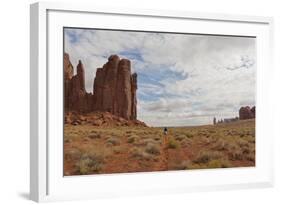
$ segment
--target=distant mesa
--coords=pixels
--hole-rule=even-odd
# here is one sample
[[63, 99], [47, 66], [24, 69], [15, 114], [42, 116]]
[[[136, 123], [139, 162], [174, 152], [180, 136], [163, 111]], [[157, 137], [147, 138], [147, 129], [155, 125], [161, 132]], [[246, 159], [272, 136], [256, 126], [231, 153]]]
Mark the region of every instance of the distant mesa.
[[252, 119], [256, 117], [255, 110], [255, 106], [254, 106], [251, 108], [248, 106], [244, 107], [241, 107], [239, 110], [239, 119], [241, 120]]
[[97, 68], [93, 86], [93, 93], [87, 93], [85, 87], [85, 69], [80, 59], [78, 63], [76, 75], [74, 75], [74, 69], [69, 57], [70, 54], [64, 53], [64, 106], [66, 112], [73, 112], [86, 114], [92, 112], [106, 112], [125, 119], [126, 120], [137, 120], [137, 99], [136, 95], [137, 87], [137, 73], [131, 74], [131, 62], [127, 59], [121, 59], [116, 55], [112, 55], [108, 58], [108, 62], [100, 68]]
[[255, 112], [255, 107], [254, 105], [251, 109], [249, 106], [244, 106], [246, 107], [241, 107], [239, 110], [239, 117], [230, 118], [226, 118], [218, 120], [217, 120], [215, 116], [213, 119], [213, 123], [214, 125], [224, 123], [229, 123], [234, 122], [240, 120], [254, 119], [256, 117]]

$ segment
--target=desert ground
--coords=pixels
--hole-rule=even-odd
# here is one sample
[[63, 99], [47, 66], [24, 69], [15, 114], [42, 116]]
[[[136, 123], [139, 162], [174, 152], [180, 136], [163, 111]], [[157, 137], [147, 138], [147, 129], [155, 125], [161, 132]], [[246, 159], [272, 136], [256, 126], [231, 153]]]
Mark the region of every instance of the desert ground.
[[64, 176], [79, 175], [121, 173], [155, 171], [178, 170], [184, 170], [214, 168], [244, 167], [255, 166], [255, 119], [249, 120], [240, 120], [235, 122], [201, 126], [187, 127], [174, 127], [168, 128], [168, 133], [165, 137], [163, 133], [163, 128], [135, 126], [98, 126], [90, 124], [65, 124], [64, 131]]

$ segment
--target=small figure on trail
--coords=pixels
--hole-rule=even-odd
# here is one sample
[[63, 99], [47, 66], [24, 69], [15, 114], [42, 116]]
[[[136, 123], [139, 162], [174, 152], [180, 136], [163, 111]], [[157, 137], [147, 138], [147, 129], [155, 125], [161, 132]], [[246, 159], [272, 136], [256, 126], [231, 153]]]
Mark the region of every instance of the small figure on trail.
[[164, 135], [167, 135], [168, 130], [167, 127], [164, 127]]
[[163, 141], [164, 148], [165, 150], [168, 149], [168, 144], [167, 146], [168, 142], [168, 137], [167, 133], [168, 135], [168, 131], [167, 127], [164, 127], [164, 128], [163, 132], [164, 130], [163, 134], [164, 132]]
[[213, 120], [213, 125], [216, 125], [216, 117], [214, 117]]

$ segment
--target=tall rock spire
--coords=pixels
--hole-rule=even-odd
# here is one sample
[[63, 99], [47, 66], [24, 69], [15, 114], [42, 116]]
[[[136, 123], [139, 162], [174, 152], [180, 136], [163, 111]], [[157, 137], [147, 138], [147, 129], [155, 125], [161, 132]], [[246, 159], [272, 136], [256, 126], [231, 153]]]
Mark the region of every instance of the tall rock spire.
[[70, 107], [70, 98], [69, 100], [70, 94], [70, 90], [71, 80], [73, 76], [73, 67], [69, 59], [69, 56], [66, 52], [64, 55], [64, 70], [63, 68], [64, 74], [64, 106], [67, 111]]
[[96, 76], [94, 82], [94, 110], [99, 111], [106, 111], [118, 116], [122, 117], [126, 119], [136, 119], [137, 114], [136, 103], [137, 75], [135, 74], [131, 75], [131, 62], [127, 59], [120, 59], [117, 55], [113, 55], [108, 58], [108, 62], [102, 68], [98, 68], [96, 72]]
[[79, 89], [84, 92], [86, 91], [85, 88], [85, 72], [84, 67], [80, 59], [77, 66], [77, 73], [79, 84]]
[[66, 52], [64, 55], [64, 100], [65, 110], [67, 111], [71, 111], [86, 112], [91, 110], [93, 106], [93, 98], [92, 94], [86, 92], [85, 85], [85, 72], [84, 67], [80, 59], [77, 66], [77, 74], [73, 76], [73, 71], [74, 71], [73, 67], [69, 59], [69, 56]]
[[122, 117], [126, 119], [130, 119], [131, 117], [132, 102], [131, 101], [132, 97], [131, 96], [131, 65], [130, 61], [126, 59], [122, 59], [119, 64], [118, 66], [118, 70], [116, 91], [117, 97], [118, 95], [117, 102], [117, 115]]
[[137, 117], [137, 100], [136, 96], [137, 84], [137, 74], [131, 74], [131, 62], [127, 59], [121, 59], [116, 55], [112, 55], [108, 58], [108, 62], [96, 70], [96, 74], [93, 86], [93, 96], [91, 93], [87, 93], [85, 87], [85, 69], [80, 59], [77, 66], [77, 74], [73, 76], [73, 67], [69, 60], [68, 54], [64, 54], [64, 60], [65, 106], [66, 110], [82, 112], [100, 111], [104, 112], [105, 111], [124, 118], [128, 120], [135, 120]]
[[131, 102], [132, 100], [131, 115], [131, 120], [136, 120], [137, 118], [137, 97], [136, 93], [137, 87], [137, 75], [135, 72], [133, 75], [132, 73], [131, 82], [131, 88], [132, 98]]
[[117, 75], [119, 62], [120, 60], [118, 56], [116, 55], [112, 55], [108, 58], [108, 62], [104, 65], [103, 70], [104, 68], [104, 80], [102, 97], [103, 101], [103, 110], [106, 111], [110, 112], [114, 114], [116, 113], [116, 103], [115, 105], [116, 97], [116, 89]]

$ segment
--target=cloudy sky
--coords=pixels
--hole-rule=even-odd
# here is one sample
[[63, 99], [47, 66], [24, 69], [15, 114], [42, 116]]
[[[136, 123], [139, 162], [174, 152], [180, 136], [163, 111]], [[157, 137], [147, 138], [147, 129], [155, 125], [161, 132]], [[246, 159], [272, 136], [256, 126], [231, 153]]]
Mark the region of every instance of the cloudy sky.
[[138, 32], [84, 29], [75, 29], [65, 28], [64, 33], [65, 40], [64, 45], [65, 52], [69, 53], [72, 64], [76, 67], [79, 59], [81, 59], [86, 69], [86, 88], [88, 92], [92, 92], [93, 85], [96, 69], [106, 63], [109, 56], [115, 53], [121, 57], [130, 59], [132, 63], [132, 70], [138, 74], [138, 88], [137, 92], [138, 106], [138, 118], [151, 126], [182, 126], [211, 124], [214, 116], [218, 119], [238, 116], [238, 111], [241, 106], [250, 105], [255, 105], [255, 87], [256, 59], [255, 38], [202, 35], [158, 33], [148, 32]]

